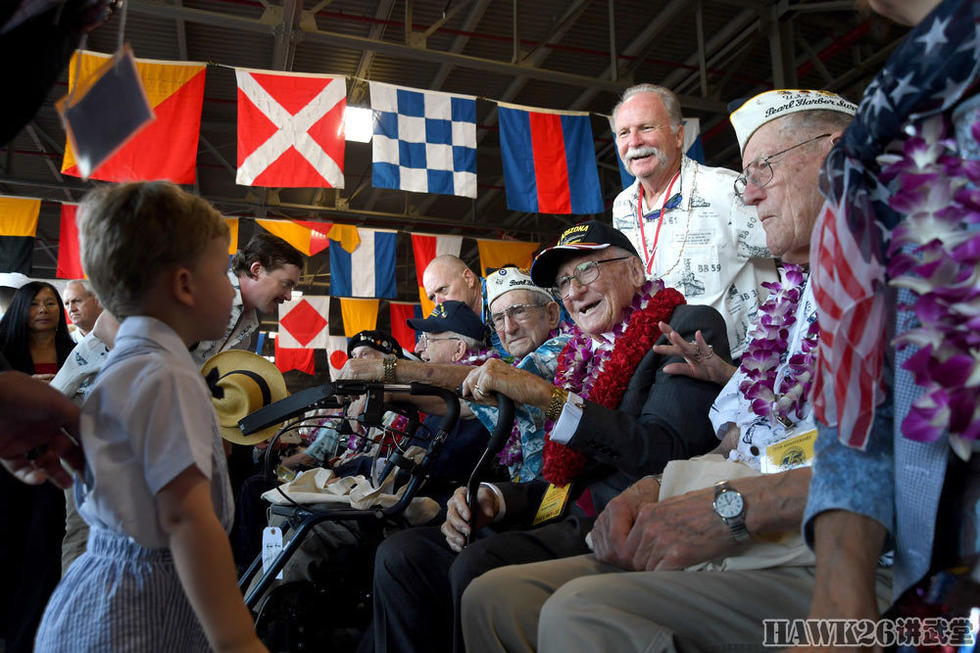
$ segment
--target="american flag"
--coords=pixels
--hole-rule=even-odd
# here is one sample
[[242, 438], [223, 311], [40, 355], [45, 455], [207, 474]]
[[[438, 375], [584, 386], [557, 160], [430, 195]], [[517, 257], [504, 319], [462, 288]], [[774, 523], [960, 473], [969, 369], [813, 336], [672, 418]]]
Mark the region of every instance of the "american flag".
[[827, 158], [821, 178], [821, 191], [827, 199], [817, 221], [811, 246], [812, 284], [818, 306], [821, 331], [812, 398], [817, 419], [838, 429], [843, 444], [864, 450], [870, 433], [875, 408], [885, 397], [882, 374], [886, 340], [886, 318], [889, 306], [885, 273], [890, 232], [904, 218], [887, 205], [891, 189], [877, 177], [881, 170], [877, 160], [887, 147], [908, 134], [904, 128], [932, 115], [949, 111], [963, 99], [976, 93], [980, 82], [980, 0], [945, 0], [907, 36], [866, 91], [854, 121]]

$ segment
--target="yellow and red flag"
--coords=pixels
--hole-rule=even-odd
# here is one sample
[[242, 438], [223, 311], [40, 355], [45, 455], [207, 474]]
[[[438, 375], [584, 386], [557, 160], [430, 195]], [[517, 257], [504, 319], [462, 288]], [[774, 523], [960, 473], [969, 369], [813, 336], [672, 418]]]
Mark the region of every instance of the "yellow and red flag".
[[[147, 97], [156, 117], [154, 121], [146, 126], [90, 175], [91, 179], [116, 182], [165, 179], [182, 184], [194, 184], [195, 170], [205, 83], [206, 64], [195, 62], [163, 61], [136, 59], [137, 69]], [[112, 55], [80, 50], [73, 55], [69, 67], [70, 88], [74, 87], [79, 78], [85, 79], [108, 61]], [[67, 142], [61, 172], [73, 176], [81, 176], [70, 142]]]
[[313, 256], [321, 252], [328, 247], [331, 240], [339, 242], [343, 248], [349, 252], [354, 250], [360, 243], [356, 227], [325, 222], [320, 222], [304, 220], [280, 220], [256, 219], [257, 224], [274, 235], [286, 241], [295, 248], [308, 256]]

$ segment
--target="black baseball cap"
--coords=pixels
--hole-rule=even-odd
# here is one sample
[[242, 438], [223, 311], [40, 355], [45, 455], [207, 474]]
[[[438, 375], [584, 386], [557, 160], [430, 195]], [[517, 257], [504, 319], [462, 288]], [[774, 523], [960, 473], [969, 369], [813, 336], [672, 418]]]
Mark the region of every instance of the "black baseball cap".
[[533, 282], [538, 286], [545, 288], [553, 288], [558, 268], [567, 259], [579, 256], [589, 251], [605, 249], [612, 246], [622, 249], [635, 256], [639, 256], [634, 246], [622, 232], [609, 225], [596, 221], [588, 221], [566, 229], [561, 235], [556, 245], [544, 250], [535, 258], [530, 271]]
[[484, 339], [485, 327], [481, 320], [466, 303], [454, 300], [449, 300], [436, 305], [428, 318], [422, 319], [408, 319], [407, 324], [415, 330], [430, 333], [437, 333], [449, 331], [470, 337], [480, 341]]
[[375, 330], [364, 330], [351, 337], [347, 346], [347, 353], [350, 358], [354, 349], [358, 347], [365, 346], [369, 347], [386, 355], [394, 355], [400, 358], [405, 358], [401, 347], [394, 337], [384, 332]]

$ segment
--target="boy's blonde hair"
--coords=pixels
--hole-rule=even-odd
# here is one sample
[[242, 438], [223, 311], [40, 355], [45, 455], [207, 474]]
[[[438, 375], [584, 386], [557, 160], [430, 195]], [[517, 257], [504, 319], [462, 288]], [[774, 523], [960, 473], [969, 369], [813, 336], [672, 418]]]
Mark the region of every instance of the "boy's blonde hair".
[[175, 184], [163, 181], [100, 186], [85, 195], [78, 212], [79, 236], [83, 266], [102, 305], [120, 319], [140, 312], [146, 295], [160, 273], [178, 265], [190, 267], [194, 265], [212, 239], [229, 235], [229, 228], [217, 210], [205, 200], [182, 190]]

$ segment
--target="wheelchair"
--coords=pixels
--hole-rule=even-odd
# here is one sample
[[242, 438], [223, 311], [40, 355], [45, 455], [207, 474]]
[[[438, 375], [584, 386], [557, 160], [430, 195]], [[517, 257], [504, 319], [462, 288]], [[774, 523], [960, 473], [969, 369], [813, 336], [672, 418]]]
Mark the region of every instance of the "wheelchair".
[[[404, 514], [412, 500], [424, 492], [434, 462], [459, 421], [459, 399], [453, 392], [422, 383], [400, 384], [354, 381], [341, 381], [307, 389], [255, 412], [239, 421], [244, 434], [285, 422], [266, 450], [265, 474], [272, 475], [270, 456], [276, 438], [304, 424], [303, 413], [320, 408], [345, 408], [354, 397], [367, 396], [364, 408], [356, 421], [380, 434], [371, 442], [377, 446], [370, 469], [380, 469], [376, 481], [379, 486], [393, 475], [394, 485], [401, 489], [400, 497], [394, 505], [356, 509], [349, 506], [285, 503], [270, 505], [270, 514], [282, 519], [283, 547], [271, 563], [264, 566], [261, 552], [238, 580], [246, 605], [255, 614], [257, 634], [272, 652], [318, 650], [353, 651], [371, 623], [374, 551], [389, 532], [410, 526]], [[498, 395], [499, 417], [487, 446], [467, 481], [471, 501], [475, 503], [479, 482], [509, 436], [513, 425], [514, 409], [511, 399]], [[275, 584], [276, 578], [308, 538], [321, 538], [328, 554], [311, 565], [313, 578]], [[385, 392], [439, 397], [445, 405], [445, 413], [434, 432], [419, 423], [417, 409], [384, 403]], [[401, 431], [385, 423], [385, 415], [400, 414], [408, 419]], [[405, 454], [411, 446], [422, 448], [421, 459], [412, 460]], [[329, 542], [324, 539], [323, 531], [330, 533]]]

